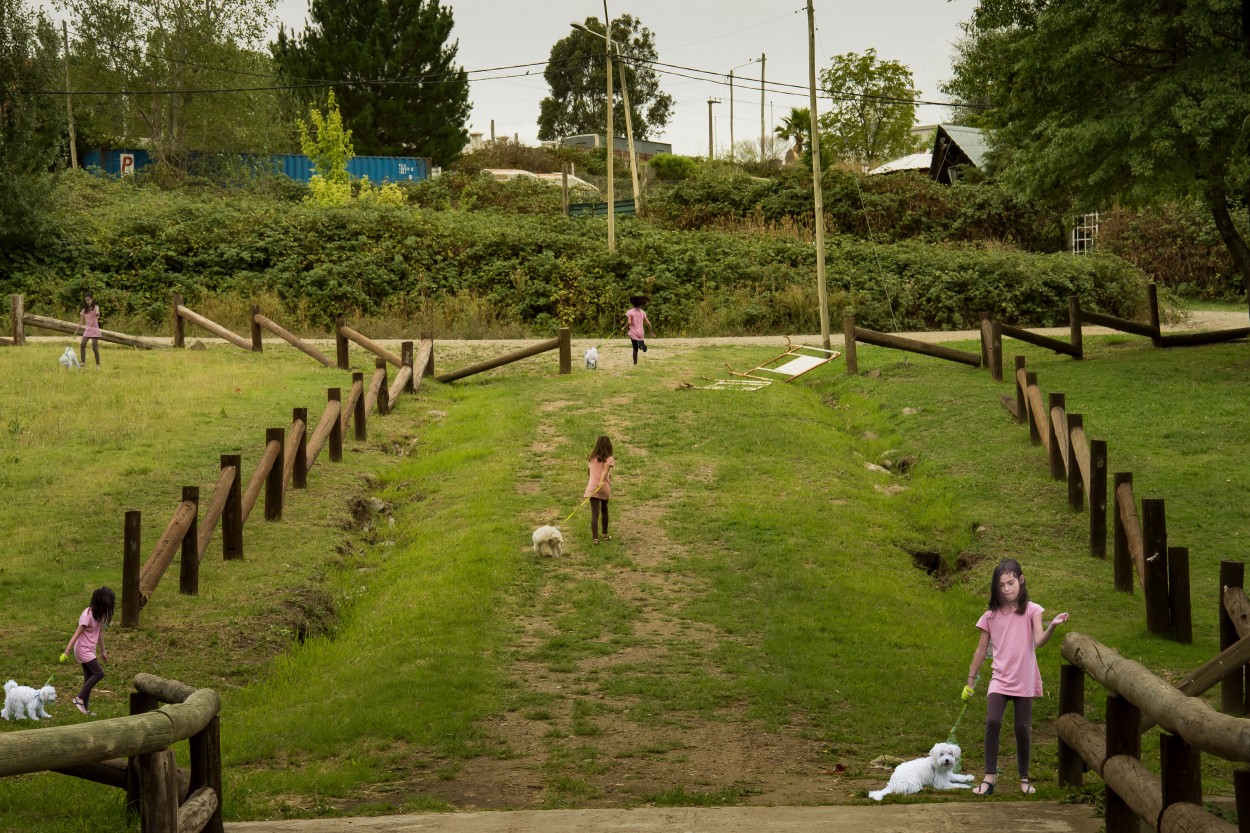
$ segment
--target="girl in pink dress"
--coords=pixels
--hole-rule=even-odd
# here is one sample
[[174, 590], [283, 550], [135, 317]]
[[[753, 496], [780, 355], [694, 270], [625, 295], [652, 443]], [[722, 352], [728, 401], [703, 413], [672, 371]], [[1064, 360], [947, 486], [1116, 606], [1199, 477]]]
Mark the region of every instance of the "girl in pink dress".
[[99, 308], [91, 293], [84, 295], [83, 308], [80, 312], [80, 320], [85, 327], [80, 345], [81, 360], [84, 365], [86, 361], [86, 345], [90, 338], [96, 366], [100, 367], [100, 359], [98, 343], [101, 332], [99, 326]]
[[634, 296], [630, 298], [632, 307], [626, 312], [627, 323], [622, 329], [626, 330], [631, 342], [633, 350], [633, 365], [638, 364], [638, 351], [647, 352], [645, 341], [646, 330], [652, 328], [643, 306], [647, 299], [642, 296]]
[[1035, 651], [1049, 641], [1057, 626], [1068, 620], [1068, 613], [1060, 613], [1044, 628], [1042, 622], [1043, 608], [1029, 600], [1021, 565], [1014, 559], [1003, 559], [995, 569], [992, 577], [988, 609], [976, 623], [980, 635], [963, 692], [964, 700], [972, 696], [976, 678], [988, 652], [992, 658], [992, 676], [987, 693], [987, 711], [984, 741], [985, 776], [973, 793], [980, 795], [992, 795], [996, 783], [1000, 733], [1007, 702], [1013, 703], [1018, 768], [1022, 793], [1027, 795], [1036, 792], [1029, 779], [1033, 698], [1043, 695], [1042, 682]]
[[91, 689], [105, 677], [100, 660], [107, 661], [107, 653], [102, 639], [103, 629], [112, 621], [115, 604], [115, 595], [113, 590], [104, 585], [93, 592], [90, 605], [80, 615], [78, 626], [63, 652], [68, 655], [72, 650], [76, 659], [82, 664], [84, 675], [84, 685], [72, 702], [83, 714], [91, 715], [89, 700]]
[[600, 541], [599, 526], [599, 519], [602, 515], [602, 538], [610, 541], [608, 533], [609, 516], [608, 509], [608, 501], [610, 497], [611, 470], [615, 465], [611, 440], [606, 435], [600, 435], [597, 440], [588, 459], [588, 483], [583, 497], [590, 499], [591, 517], [590, 525], [593, 543], [597, 545]]

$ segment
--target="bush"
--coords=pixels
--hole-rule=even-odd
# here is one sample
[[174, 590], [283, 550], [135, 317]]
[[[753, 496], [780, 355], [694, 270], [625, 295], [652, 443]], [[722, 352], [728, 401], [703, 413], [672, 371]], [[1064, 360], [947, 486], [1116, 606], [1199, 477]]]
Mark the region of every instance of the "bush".
[[[517, 327], [545, 334], [566, 323], [585, 335], [615, 330], [632, 294], [650, 295], [649, 313], [666, 335], [813, 332], [818, 329], [814, 287], [815, 253], [811, 244], [790, 236], [701, 231], [677, 232], [629, 219], [618, 224], [618, 251], [606, 252], [604, 221], [481, 211], [436, 211], [375, 205], [328, 208], [235, 192], [190, 194], [82, 177], [67, 177], [61, 189], [56, 232], [45, 239], [37, 257], [11, 264], [0, 291], [24, 293], [31, 311], [72, 311], [84, 291], [93, 290], [109, 322], [128, 317], [147, 321], [154, 331], [166, 330], [170, 292], [180, 291], [191, 305], [266, 297], [277, 315], [327, 329], [336, 315], [384, 317], [400, 330], [376, 335], [412, 334], [413, 322], [459, 322], [455, 333]], [[832, 317], [854, 314], [865, 327], [893, 330], [975, 327], [983, 311], [1014, 324], [1049, 325], [1065, 321], [1068, 294], [1078, 294], [1084, 307], [1132, 317], [1145, 297], [1141, 272], [1115, 256], [1031, 255], [1007, 248], [921, 243], [873, 244], [844, 235], [830, 240], [827, 261]], [[474, 202], [473, 194], [505, 192], [541, 202], [557, 190], [541, 183], [500, 183], [478, 176], [462, 184], [459, 202]], [[477, 310], [490, 326], [464, 323], [463, 310]], [[415, 189], [427, 195], [446, 186], [446, 176]]]
[[694, 176], [699, 168], [698, 163], [691, 157], [662, 153], [656, 155], [649, 160], [648, 165], [651, 175], [660, 180], [673, 182], [687, 180]]

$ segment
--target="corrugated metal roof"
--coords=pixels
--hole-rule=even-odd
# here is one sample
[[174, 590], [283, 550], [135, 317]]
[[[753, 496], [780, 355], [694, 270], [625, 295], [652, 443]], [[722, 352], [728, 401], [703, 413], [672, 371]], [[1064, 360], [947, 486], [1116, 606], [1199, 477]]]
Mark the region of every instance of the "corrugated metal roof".
[[988, 141], [984, 133], [980, 129], [964, 126], [940, 124], [938, 129], [945, 133], [963, 152], [977, 168], [984, 169], [987, 154], [989, 150]]
[[932, 153], [927, 151], [914, 154], [890, 161], [869, 171], [869, 175], [883, 174], [900, 171], [913, 170], [921, 170], [928, 171], [932, 161]]

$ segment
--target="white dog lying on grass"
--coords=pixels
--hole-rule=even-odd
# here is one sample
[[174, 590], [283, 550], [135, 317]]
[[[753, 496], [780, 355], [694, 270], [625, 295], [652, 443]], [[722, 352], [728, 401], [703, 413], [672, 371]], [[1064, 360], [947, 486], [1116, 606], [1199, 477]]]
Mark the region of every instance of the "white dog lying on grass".
[[885, 789], [868, 792], [870, 798], [879, 801], [886, 795], [892, 793], [902, 795], [913, 794], [927, 787], [936, 789], [971, 788], [967, 782], [974, 780], [974, 775], [954, 773], [960, 760], [961, 750], [956, 744], [938, 743], [933, 746], [927, 757], [904, 762], [895, 768]]
[[4, 720], [20, 720], [28, 718], [32, 720], [49, 719], [53, 716], [46, 711], [45, 706], [55, 701], [56, 697], [55, 689], [49, 684], [37, 689], [27, 686], [18, 685], [13, 679], [4, 684], [5, 703], [0, 715]]

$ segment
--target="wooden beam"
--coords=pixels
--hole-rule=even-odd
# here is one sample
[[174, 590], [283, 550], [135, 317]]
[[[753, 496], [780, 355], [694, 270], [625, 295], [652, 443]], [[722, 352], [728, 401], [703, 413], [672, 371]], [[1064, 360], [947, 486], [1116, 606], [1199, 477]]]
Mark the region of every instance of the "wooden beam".
[[206, 330], [247, 351], [253, 350], [251, 342], [220, 325], [198, 314], [184, 306], [179, 305], [175, 308], [179, 316], [192, 323]]
[[[28, 313], [24, 313], [23, 322], [29, 326], [70, 334], [78, 333], [80, 326], [54, 319]], [[101, 341], [144, 349], [153, 349], [167, 346], [156, 342], [150, 342], [137, 337], [102, 329], [99, 337]]]
[[336, 363], [303, 340], [295, 336], [282, 327], [263, 315], [256, 313], [253, 318], [257, 324], [278, 336], [289, 344], [327, 367], [333, 367]]

